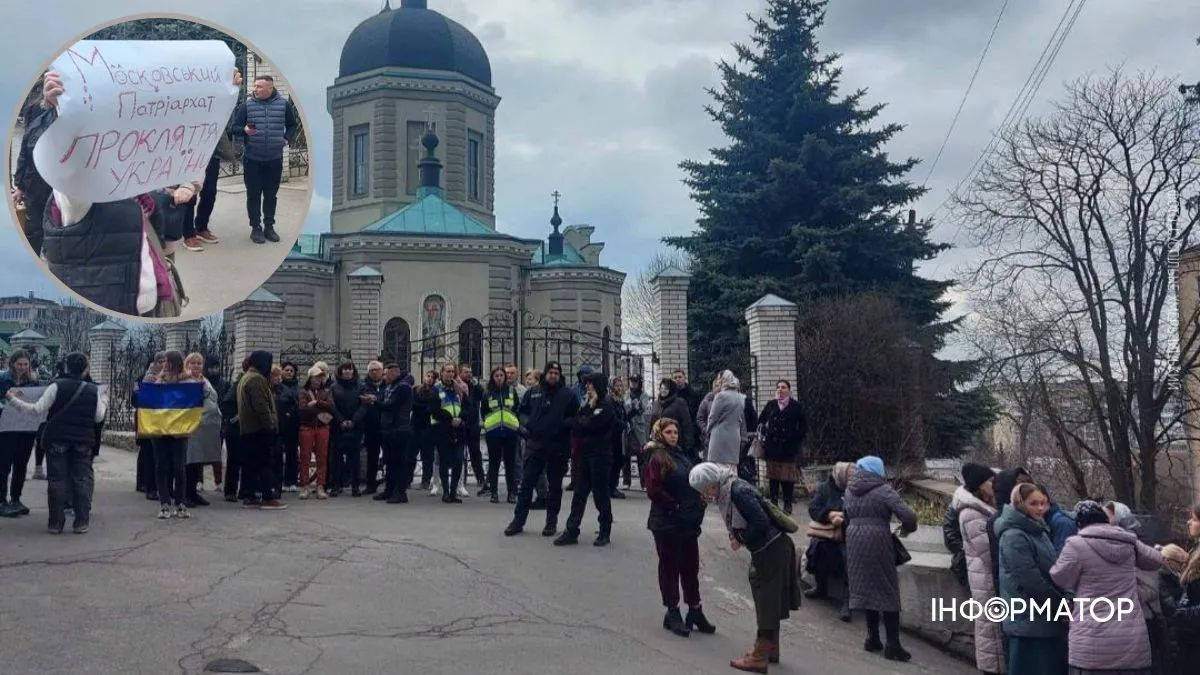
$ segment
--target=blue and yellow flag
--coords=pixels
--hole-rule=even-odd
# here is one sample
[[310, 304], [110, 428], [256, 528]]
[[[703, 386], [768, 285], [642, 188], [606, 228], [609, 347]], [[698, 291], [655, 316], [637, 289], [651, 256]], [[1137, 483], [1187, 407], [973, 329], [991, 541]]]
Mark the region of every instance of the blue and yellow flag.
[[137, 412], [138, 435], [142, 437], [187, 436], [194, 432], [199, 425], [201, 419], [204, 396], [204, 383], [198, 382], [156, 384], [142, 382], [139, 386], [137, 394], [138, 407]]

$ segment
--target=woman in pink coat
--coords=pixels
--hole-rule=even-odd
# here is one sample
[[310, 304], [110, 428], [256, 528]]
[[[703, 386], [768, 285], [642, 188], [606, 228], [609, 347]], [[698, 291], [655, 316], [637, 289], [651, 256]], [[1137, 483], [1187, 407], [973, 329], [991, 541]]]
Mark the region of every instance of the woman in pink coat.
[[[1060, 588], [1074, 593], [1077, 598], [1108, 599], [1112, 604], [1112, 616], [1106, 621], [1098, 621], [1110, 613], [1110, 603], [1078, 603], [1073, 607], [1069, 636], [1069, 662], [1071, 675], [1120, 672], [1129, 675], [1151, 672], [1152, 661], [1150, 644], [1137, 587], [1137, 570], [1158, 570], [1164, 562], [1159, 551], [1140, 542], [1134, 534], [1108, 522], [1108, 516], [1101, 505], [1086, 499], [1076, 506], [1077, 535], [1069, 537], [1050, 573], [1053, 580]], [[1115, 612], [1120, 600], [1131, 612], [1118, 619]]]

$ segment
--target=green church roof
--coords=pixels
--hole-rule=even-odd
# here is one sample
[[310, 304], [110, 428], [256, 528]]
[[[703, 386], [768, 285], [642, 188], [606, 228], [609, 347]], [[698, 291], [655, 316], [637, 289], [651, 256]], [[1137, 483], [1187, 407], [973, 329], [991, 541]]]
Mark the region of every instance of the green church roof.
[[483, 223], [448, 203], [442, 198], [440, 188], [421, 188], [418, 194], [418, 200], [364, 228], [363, 232], [472, 236], [498, 236], [496, 232]]
[[567, 266], [586, 265], [588, 264], [579, 251], [564, 240], [562, 255], [552, 255], [548, 253], [548, 247], [544, 245], [534, 252], [531, 263], [535, 266], [549, 267], [554, 266]]
[[321, 236], [318, 234], [300, 234], [286, 258], [288, 260], [321, 260]]

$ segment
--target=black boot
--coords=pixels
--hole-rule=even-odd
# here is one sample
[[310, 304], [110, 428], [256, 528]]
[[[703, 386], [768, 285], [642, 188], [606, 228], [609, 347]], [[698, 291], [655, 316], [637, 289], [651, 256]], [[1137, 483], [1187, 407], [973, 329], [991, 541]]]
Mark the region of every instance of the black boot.
[[556, 546], [561, 546], [574, 545], [578, 543], [579, 531], [580, 530], [568, 528], [559, 537], [554, 540], [553, 544]]
[[391, 504], [405, 504], [409, 501], [405, 490], [397, 490], [391, 497], [386, 500], [386, 503]]
[[609, 527], [602, 527], [593, 543], [594, 546], [599, 547], [607, 546], [610, 542], [610, 533], [611, 531]]
[[553, 536], [557, 532], [556, 525], [552, 524], [547, 524], [542, 531], [542, 536], [547, 537]]
[[265, 239], [271, 242], [279, 242], [280, 238], [274, 228], [273, 224], [271, 225], [266, 225], [264, 229], [264, 235]]
[[252, 230], [250, 238], [253, 243], [258, 244], [262, 244], [266, 242], [262, 228], [256, 225], [252, 226]]
[[513, 536], [522, 532], [524, 527], [518, 525], [515, 523], [510, 523], [504, 531], [504, 536]]
[[700, 606], [690, 607], [685, 620], [686, 627], [691, 630], [695, 630], [705, 634], [712, 634], [716, 632], [716, 627], [707, 620]]
[[816, 583], [815, 587], [804, 592], [804, 597], [810, 599], [817, 599], [827, 597], [827, 586], [825, 576], [821, 576], [816, 578]]
[[899, 643], [887, 645], [884, 651], [884, 657], [889, 660], [903, 662], [911, 661], [911, 654], [901, 647]]
[[666, 614], [663, 621], [663, 627], [677, 635], [683, 637], [688, 637], [690, 632], [687, 626], [685, 625], [679, 609], [675, 607], [667, 610]]

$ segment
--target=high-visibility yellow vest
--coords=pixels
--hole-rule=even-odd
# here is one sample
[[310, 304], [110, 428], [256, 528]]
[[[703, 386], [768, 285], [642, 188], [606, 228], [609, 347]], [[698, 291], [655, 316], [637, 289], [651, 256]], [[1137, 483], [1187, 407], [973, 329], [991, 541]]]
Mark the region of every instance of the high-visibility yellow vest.
[[[461, 399], [456, 395], [448, 396], [445, 389], [439, 388], [438, 393], [441, 405], [441, 409], [449, 413], [452, 418], [461, 418]], [[431, 422], [434, 426], [440, 423], [435, 417]]]
[[492, 408], [496, 403], [495, 399], [491, 397], [487, 399], [488, 411], [484, 419], [484, 431], [488, 433], [502, 426], [515, 431], [519, 428], [520, 424], [516, 411], [518, 404], [515, 393], [510, 390], [509, 395], [503, 397], [499, 403], [499, 407]]

